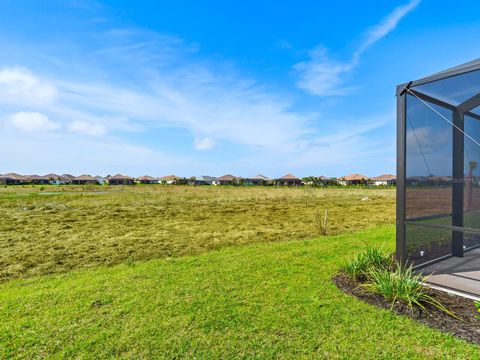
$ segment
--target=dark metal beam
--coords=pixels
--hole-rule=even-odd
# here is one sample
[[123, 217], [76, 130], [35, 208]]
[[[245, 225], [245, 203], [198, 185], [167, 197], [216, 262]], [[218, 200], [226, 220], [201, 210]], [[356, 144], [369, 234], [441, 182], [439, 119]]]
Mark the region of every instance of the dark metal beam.
[[465, 113], [471, 110], [480, 105], [480, 93], [478, 93], [462, 103], [457, 106], [457, 108], [461, 113]]
[[413, 89], [409, 89], [409, 91], [419, 98], [430, 103], [434, 104], [453, 111], [456, 110], [456, 106], [428, 95]]
[[417, 86], [429, 83], [440, 80], [443, 80], [451, 77], [465, 74], [471, 72], [475, 71], [480, 70], [480, 59], [475, 60], [455, 67], [432, 75], [412, 82], [412, 86]]
[[[451, 104], [433, 97], [431, 96], [410, 88], [409, 91], [419, 98], [423, 100], [428, 102], [453, 111], [457, 110], [457, 106], [455, 106]], [[464, 114], [470, 117], [475, 119], [480, 120], [480, 115], [468, 111]]]
[[407, 96], [404, 92], [403, 94], [397, 94], [397, 183], [396, 190], [397, 194], [396, 211], [396, 259], [400, 264], [405, 265], [407, 260], [406, 247], [405, 214], [406, 199], [405, 192], [406, 166], [405, 159], [406, 161], [406, 100]]
[[[453, 112], [453, 123], [456, 127], [452, 127], [453, 136], [452, 147], [452, 173], [453, 177], [452, 186], [452, 227], [463, 227], [464, 223], [464, 180], [464, 125], [464, 115], [457, 110]], [[452, 256], [463, 257], [463, 232], [458, 230], [452, 229]]]

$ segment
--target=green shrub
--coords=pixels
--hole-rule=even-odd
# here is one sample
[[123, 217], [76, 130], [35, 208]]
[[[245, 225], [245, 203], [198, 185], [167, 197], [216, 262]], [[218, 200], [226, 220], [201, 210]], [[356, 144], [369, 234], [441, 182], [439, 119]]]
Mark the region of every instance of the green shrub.
[[476, 301], [478, 302], [475, 302], [475, 305], [479, 314], [478, 316], [477, 314], [477, 317], [480, 321], [480, 301]]
[[416, 306], [422, 310], [428, 312], [426, 308], [427, 304], [433, 306], [455, 318], [460, 319], [427, 293], [423, 284], [428, 278], [422, 275], [414, 273], [412, 267], [404, 267], [397, 265], [395, 270], [389, 269], [371, 268], [368, 277], [372, 281], [364, 285], [368, 290], [380, 294], [390, 302], [393, 307], [396, 302], [399, 301], [408, 306], [413, 312], [413, 307]]
[[351, 276], [353, 278], [359, 281], [363, 281], [367, 280], [372, 269], [391, 269], [394, 263], [393, 258], [390, 254], [384, 252], [382, 248], [368, 247], [365, 251], [358, 254], [352, 259], [346, 262], [343, 268], [344, 272]]

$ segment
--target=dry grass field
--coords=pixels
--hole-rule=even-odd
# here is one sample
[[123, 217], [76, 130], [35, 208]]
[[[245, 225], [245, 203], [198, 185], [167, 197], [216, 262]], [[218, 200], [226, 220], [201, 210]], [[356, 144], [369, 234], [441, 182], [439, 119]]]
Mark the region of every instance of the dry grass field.
[[0, 193], [0, 281], [94, 266], [195, 254], [222, 247], [253, 243], [308, 239], [323, 235], [324, 212], [328, 209], [327, 236], [380, 225], [394, 223], [395, 206], [395, 191], [391, 189], [382, 189], [237, 187], [189, 187], [152, 185], [127, 187], [90, 186], [2, 187]]

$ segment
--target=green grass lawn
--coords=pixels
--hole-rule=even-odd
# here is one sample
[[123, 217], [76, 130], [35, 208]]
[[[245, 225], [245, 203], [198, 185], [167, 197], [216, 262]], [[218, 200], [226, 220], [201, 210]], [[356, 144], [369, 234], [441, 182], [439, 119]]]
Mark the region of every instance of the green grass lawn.
[[448, 358], [471, 359], [480, 358], [480, 348], [419, 324], [412, 320], [366, 304], [341, 292], [332, 284], [331, 279], [345, 258], [364, 248], [366, 244], [384, 244], [390, 250], [394, 245], [394, 226], [387, 226], [359, 232], [299, 241], [258, 244], [225, 248], [198, 255], [133, 263], [9, 281], [0, 285], [0, 357], [93, 358], [117, 357], [136, 358], [285, 358], [385, 358]]

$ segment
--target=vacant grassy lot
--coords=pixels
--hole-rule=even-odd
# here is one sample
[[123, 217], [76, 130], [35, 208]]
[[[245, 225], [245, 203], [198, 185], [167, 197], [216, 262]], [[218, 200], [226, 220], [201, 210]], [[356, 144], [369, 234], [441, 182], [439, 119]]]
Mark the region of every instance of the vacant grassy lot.
[[337, 234], [364, 228], [393, 223], [395, 194], [394, 189], [348, 189], [199, 187], [153, 186], [118, 187], [95, 186], [87, 187], [52, 186], [40, 187], [0, 187], [0, 281], [9, 279], [89, 267], [158, 258], [183, 256], [234, 245], [315, 238], [321, 234], [324, 212], [328, 208], [328, 234]]
[[358, 233], [324, 237], [313, 240], [260, 244], [226, 248], [199, 255], [96, 268], [34, 278], [13, 280], [0, 284], [0, 358], [168, 358], [188, 358], [211, 359], [227, 358], [286, 359], [310, 358], [347, 359], [480, 359], [479, 348], [419, 324], [412, 320], [366, 304], [337, 290], [330, 280], [345, 258], [364, 248], [365, 244], [384, 244], [392, 250], [394, 241], [394, 225]]

